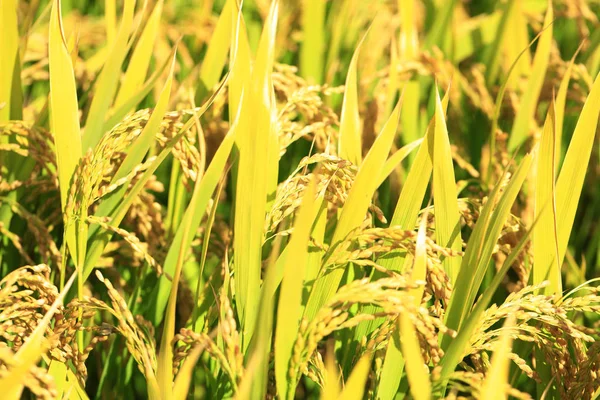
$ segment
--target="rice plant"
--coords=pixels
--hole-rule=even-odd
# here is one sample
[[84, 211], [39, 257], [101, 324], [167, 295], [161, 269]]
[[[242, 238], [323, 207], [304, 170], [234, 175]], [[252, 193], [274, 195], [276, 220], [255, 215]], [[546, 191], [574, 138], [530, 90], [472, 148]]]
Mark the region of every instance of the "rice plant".
[[104, 0], [0, 0], [0, 397], [8, 399], [299, 399], [597, 399], [600, 393], [600, 147], [596, 133], [600, 114], [600, 3], [596, 0], [369, 0]]

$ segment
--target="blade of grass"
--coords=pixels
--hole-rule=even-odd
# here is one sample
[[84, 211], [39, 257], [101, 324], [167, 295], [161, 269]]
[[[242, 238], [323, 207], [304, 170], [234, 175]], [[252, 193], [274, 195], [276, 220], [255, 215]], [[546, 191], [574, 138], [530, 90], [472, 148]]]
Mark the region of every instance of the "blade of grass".
[[[193, 239], [205, 213], [210, 199], [214, 192], [226, 166], [237, 132], [237, 125], [235, 122], [223, 140], [205, 173], [202, 177], [198, 177], [189, 205], [186, 210], [184, 216], [166, 256], [163, 268], [166, 273], [171, 275], [176, 272], [179, 261], [180, 253], [187, 254]], [[163, 274], [153, 295], [151, 320], [157, 325], [161, 323], [168, 300], [168, 293], [172, 292], [172, 282]]]
[[[525, 234], [511, 252], [505, 261], [483, 293], [481, 297], [468, 315], [457, 335], [451, 342], [440, 362], [441, 371], [438, 381], [439, 385], [437, 389], [445, 390], [445, 387], [450, 376], [462, 360], [463, 356], [469, 352], [468, 348], [472, 334], [478, 326], [479, 322], [485, 311], [489, 306], [495, 293], [513, 264], [525, 249], [530, 239], [533, 230], [529, 229]], [[535, 227], [536, 222], [534, 220], [533, 227]]]
[[[461, 288], [452, 292], [445, 322], [449, 328], [459, 331], [471, 309], [485, 274], [489, 266], [494, 247], [513, 204], [529, 171], [532, 161], [532, 157], [529, 153], [523, 159], [517, 170], [506, 186], [495, 208], [494, 206], [502, 181], [495, 187], [481, 213], [468, 242], [454, 288]], [[449, 336], [444, 336], [442, 342], [442, 348], [447, 349], [450, 342]]]
[[197, 92], [197, 96], [203, 97], [208, 91], [218, 83], [225, 65], [232, 38], [232, 22], [237, 13], [233, 13], [234, 6], [232, 4], [232, 0], [227, 0], [221, 12], [208, 46], [200, 68], [200, 86]]
[[340, 400], [358, 400], [363, 399], [366, 384], [370, 369], [371, 359], [369, 355], [364, 355], [355, 366], [350, 375], [342, 392], [338, 398]]
[[540, 38], [531, 69], [534, 73], [530, 76], [525, 93], [522, 99], [515, 118], [508, 143], [508, 151], [512, 152], [526, 140], [530, 132], [531, 122], [535, 117], [538, 101], [546, 73], [549, 61], [550, 52], [552, 44], [552, 35], [553, 11], [551, 2], [549, 1], [547, 10], [544, 21], [544, 28], [551, 27], [544, 30]]
[[[462, 240], [460, 232], [460, 216], [458, 207], [457, 192], [453, 163], [443, 107], [436, 88], [436, 101], [433, 148], [433, 153], [430, 157], [433, 161], [433, 193], [435, 213], [436, 240], [440, 246], [450, 248], [457, 251], [462, 250]], [[451, 283], [455, 283], [460, 267], [461, 257], [446, 257], [441, 261]]]
[[[245, 239], [234, 241], [234, 270], [238, 310], [242, 323], [242, 348], [244, 353], [250, 343], [255, 327], [260, 296], [260, 283], [264, 219], [267, 208], [267, 197], [271, 196], [276, 186], [276, 172], [278, 168], [278, 161], [273, 152], [275, 146], [278, 153], [278, 148], [273, 116], [275, 105], [273, 101], [271, 73], [273, 68], [278, 9], [278, 1], [273, 1], [260, 41], [255, 62], [252, 69], [250, 82], [239, 82], [238, 90], [245, 87], [249, 90], [243, 99], [239, 127], [238, 140], [239, 160], [236, 187], [234, 233], [236, 237]], [[243, 62], [247, 62], [247, 58], [238, 58], [246, 52], [245, 43], [237, 49], [233, 70], [236, 81], [244, 76], [245, 67], [237, 67]], [[238, 37], [245, 36], [241, 31]], [[243, 38], [238, 44], [244, 43]]]
[[555, 119], [554, 102], [550, 106], [544, 126], [537, 158], [534, 209], [535, 218], [539, 221], [533, 233], [533, 284], [537, 285], [548, 279], [551, 283], [541, 290], [541, 294], [552, 295], [562, 292], [562, 286], [560, 268], [558, 261], [558, 247], [556, 225], [555, 184], [554, 172], [555, 168]]
[[192, 381], [193, 369], [204, 349], [204, 345], [196, 345], [187, 357], [178, 373], [173, 386], [172, 399], [177, 400], [186, 400], [188, 397], [189, 388]]
[[[401, 98], [374, 143], [359, 170], [342, 211], [331, 242], [333, 245], [344, 239], [352, 229], [360, 225], [365, 216], [373, 195], [377, 187], [378, 181], [372, 178], [381, 175], [386, 160], [397, 131], [402, 100]], [[339, 268], [318, 277], [311, 292], [305, 312], [305, 316], [310, 320], [314, 317], [323, 304], [336, 292], [344, 272], [343, 268]]]
[[107, 44], [109, 47], [113, 45], [115, 40], [116, 32], [116, 0], [105, 0], [105, 16], [106, 34]]
[[[166, 81], [155, 108], [146, 125], [143, 129], [140, 135], [130, 147], [130, 150], [114, 175], [111, 182], [113, 183], [126, 176], [138, 165], [142, 162], [155, 138], [167, 109], [172, 85], [175, 56], [173, 56], [169, 73]], [[109, 232], [99, 233], [99, 228], [96, 226], [89, 229], [88, 239], [90, 251], [85, 261], [84, 272], [86, 278], [91, 272], [94, 265], [111, 236]], [[96, 211], [95, 215], [99, 217], [112, 216], [111, 223], [118, 227], [120, 221], [114, 219], [114, 212], [123, 205], [122, 201], [127, 191], [126, 185], [122, 186], [109, 196], [101, 201]]]
[[15, 103], [15, 94], [14, 89], [18, 87], [19, 93], [21, 84], [20, 73], [19, 38], [17, 15], [17, 0], [3, 0], [0, 6], [0, 25], [2, 26], [3, 34], [0, 43], [0, 53], [2, 56], [0, 59], [0, 104], [4, 103], [3, 107], [0, 107], [0, 121], [7, 121], [11, 119], [21, 119], [17, 117], [20, 111]]
[[311, 228], [316, 211], [316, 184], [313, 179], [304, 193], [302, 204], [295, 219], [294, 228], [290, 241], [287, 247], [288, 251], [284, 268], [284, 274], [281, 286], [279, 302], [277, 310], [277, 327], [275, 339], [275, 375], [278, 392], [282, 398], [294, 399], [295, 388], [288, 376], [294, 345], [297, 338], [302, 312], [302, 289], [304, 281], [305, 267], [308, 257], [308, 248]]
[[[513, 72], [515, 71], [517, 66], [521, 64], [524, 56], [527, 55], [530, 48], [542, 35], [545, 31], [551, 28], [551, 26], [547, 26], [532, 39], [528, 46], [523, 49], [512, 63], [507, 72], [506, 77], [497, 95], [494, 107], [494, 113], [492, 117], [492, 121], [489, 140], [490, 140], [490, 159], [496, 152], [496, 136], [498, 128], [498, 123], [506, 90], [511, 82]], [[492, 176], [492, 161], [487, 162], [486, 181], [490, 187], [489, 183]]]
[[[377, 398], [384, 399], [393, 399], [397, 392], [402, 378], [405, 361], [403, 353], [400, 335], [402, 331], [398, 328], [392, 332], [391, 339], [388, 343], [381, 371], [381, 375], [377, 387]], [[426, 278], [427, 263], [426, 232], [428, 216], [426, 211], [420, 222], [415, 249], [415, 254], [411, 279], [414, 282], [424, 281]], [[410, 290], [409, 295], [413, 296], [415, 305], [419, 308], [424, 291], [424, 285]]]
[[[49, 53], [51, 129], [55, 144], [62, 212], [64, 213], [68, 200], [72, 177], [81, 157], [82, 153], [76, 86], [71, 58], [67, 50], [62, 24], [60, 0], [53, 2], [49, 26]], [[76, 226], [67, 221], [66, 226], [66, 240], [77, 266], [81, 267], [83, 261], [77, 245], [78, 240]]]
[[325, 356], [325, 369], [326, 377], [325, 382], [323, 388], [321, 392], [321, 400], [337, 400], [339, 397], [341, 391], [339, 374], [336, 364], [335, 355], [335, 351], [333, 342], [329, 342], [327, 345], [327, 350]]
[[113, 106], [116, 109], [133, 96], [140, 86], [143, 84], [146, 77], [156, 39], [157, 38], [164, 0], [159, 0], [156, 4], [144, 28], [137, 44], [131, 56], [127, 70], [124, 76]]
[[348, 160], [358, 167], [361, 163], [362, 159], [362, 137], [358, 105], [358, 59], [361, 47], [368, 32], [363, 35], [361, 40], [357, 46], [351, 61], [346, 78], [344, 96], [342, 105], [338, 145], [338, 152], [341, 158]]
[[166, 60], [152, 75], [144, 84], [135, 91], [129, 99], [125, 100], [121, 106], [114, 108], [108, 112], [108, 117], [105, 119], [103, 131], [108, 131], [118, 124], [131, 110], [147, 96], [154, 87], [159, 78], [163, 76], [167, 68], [171, 63], [172, 59], [176, 56], [177, 42], [170, 57], [169, 55]]
[[505, 41], [510, 40], [509, 36], [513, 34], [509, 31], [506, 30], [509, 25], [509, 21], [512, 16], [517, 10], [515, 10], [515, 0], [510, 0], [505, 4], [503, 4], [504, 10], [498, 26], [495, 39], [488, 51], [486, 59], [483, 64], [486, 66], [485, 80], [489, 87], [496, 81], [500, 64], [500, 58], [502, 54], [501, 49]]
[[276, 263], [280, 255], [282, 236], [278, 236], [275, 240], [270, 253], [263, 286], [260, 294], [259, 309], [257, 320], [256, 332], [252, 337], [246, 357], [247, 361], [257, 358], [261, 361], [257, 366], [255, 377], [252, 382], [251, 394], [250, 399], [262, 399], [266, 396], [269, 379], [269, 369], [273, 330], [276, 285], [278, 284]]
[[379, 178], [378, 186], [380, 186], [406, 157], [409, 155], [423, 143], [423, 139], [418, 139], [414, 141], [407, 144], [398, 150], [392, 155], [387, 159], [384, 165], [383, 170]]
[[434, 20], [428, 33], [424, 45], [425, 49], [430, 49], [434, 46], [442, 47], [443, 40], [445, 39], [446, 35], [450, 35], [449, 26], [453, 15], [457, 0], [447, 0], [437, 7], [442, 8], [435, 10]]
[[555, 138], [556, 142], [555, 151], [555, 174], [558, 169], [559, 164], [562, 152], [562, 148], [563, 128], [567, 94], [570, 79], [575, 59], [583, 46], [582, 42], [569, 62], [566, 70], [562, 79], [556, 96], [555, 105]]
[[502, 400], [508, 398], [506, 390], [508, 383], [509, 368], [510, 362], [509, 356], [512, 346], [512, 337], [507, 330], [515, 325], [516, 319], [514, 314], [507, 317], [504, 328], [500, 335], [499, 341], [496, 343], [491, 363], [482, 386], [481, 393], [482, 398], [496, 400]]
[[[432, 173], [432, 161], [430, 155], [430, 144], [433, 140], [435, 119], [433, 117], [426, 131], [425, 136], [417, 153], [414, 162], [409, 171], [408, 175], [397, 202], [394, 213], [390, 222], [390, 226], [395, 226], [405, 229], [413, 229], [416, 223], [418, 214], [421, 208]], [[401, 271], [403, 267], [405, 258], [399, 251], [393, 251], [377, 260], [385, 269], [397, 272]], [[359, 340], [364, 336], [371, 332], [378, 324], [377, 320], [359, 324], [355, 331], [355, 338]], [[441, 103], [445, 112], [447, 109], [449, 91], [447, 91]], [[372, 279], [379, 279], [385, 275], [379, 271], [374, 271]], [[365, 312], [372, 312], [376, 309], [371, 306], [367, 306]]]
[[562, 265], [566, 252], [575, 216], [594, 142], [600, 111], [600, 73], [596, 78], [579, 117], [556, 184], [556, 206], [558, 241], [558, 264]]
[[431, 396], [431, 385], [428, 368], [424, 362], [421, 353], [421, 348], [416, 333], [415, 328], [407, 313], [401, 313], [399, 317], [398, 328], [401, 334], [400, 338], [403, 356], [406, 361], [406, 371], [410, 387], [411, 396], [416, 400], [428, 400]]
[[104, 120], [115, 95], [121, 72], [121, 68], [127, 52], [128, 46], [128, 39], [132, 30], [134, 13], [136, 0], [125, 0], [123, 15], [121, 19], [121, 23], [114, 43], [109, 53], [106, 61], [95, 84], [95, 90], [94, 95], [86, 122], [83, 137], [83, 150], [86, 151], [91, 148], [94, 148], [104, 134]]
[[321, 84], [323, 80], [324, 60], [324, 54], [325, 34], [324, 29], [326, 1], [322, 0], [303, 0], [301, 20], [303, 39], [300, 51], [300, 73], [310, 84]]

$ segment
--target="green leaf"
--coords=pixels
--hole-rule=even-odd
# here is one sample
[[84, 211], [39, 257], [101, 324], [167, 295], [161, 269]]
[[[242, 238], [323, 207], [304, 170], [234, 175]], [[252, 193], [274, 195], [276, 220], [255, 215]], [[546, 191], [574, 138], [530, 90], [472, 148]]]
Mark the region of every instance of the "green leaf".
[[116, 108], [120, 106], [133, 96], [138, 89], [144, 82], [149, 66], [154, 46], [158, 33], [164, 0], [159, 0], [156, 4], [143, 30], [139, 40], [131, 56], [127, 70], [124, 76], [113, 107]]
[[504, 328], [500, 334], [498, 342], [496, 343], [490, 366], [486, 374], [480, 394], [481, 398], [496, 400], [503, 400], [508, 398], [506, 389], [509, 384], [509, 369], [510, 361], [509, 356], [512, 346], [512, 337], [508, 330], [515, 325], [516, 320], [515, 315], [510, 315], [505, 321]]
[[[392, 332], [391, 337], [388, 343], [381, 372], [381, 376], [377, 386], [377, 398], [386, 399], [392, 399], [398, 391], [405, 363], [400, 336], [401, 330], [397, 329]], [[426, 233], [428, 216], [426, 212], [422, 217], [419, 227], [415, 249], [415, 254], [411, 278], [412, 282], [424, 282], [426, 278], [427, 266], [427, 260]], [[413, 297], [415, 306], [419, 307], [424, 291], [424, 284], [418, 287], [410, 290], [408, 294]]]
[[[401, 99], [385, 124], [366, 157], [358, 172], [343, 208], [331, 242], [334, 245], [344, 239], [350, 231], [360, 225], [365, 216], [379, 182], [372, 177], [381, 176], [383, 168], [396, 134], [399, 120]], [[336, 292], [344, 272], [343, 268], [337, 268], [325, 274], [321, 274], [315, 283], [310, 295], [305, 314], [308, 319], [312, 319], [324, 303]]]
[[233, 9], [232, 0], [227, 0], [221, 12], [208, 46], [200, 68], [200, 78], [203, 89], [198, 91], [209, 90], [218, 83], [226, 61], [232, 37], [232, 20], [237, 15], [233, 13]]
[[556, 185], [556, 206], [558, 241], [558, 264], [562, 265], [566, 253], [576, 211], [592, 151], [600, 112], [600, 74], [598, 74], [581, 112], [561, 169]]
[[405, 366], [412, 396], [416, 400], [428, 400], [431, 396], [431, 385], [428, 368], [423, 359], [421, 353], [421, 347], [417, 337], [415, 328], [408, 313], [404, 312], [400, 314], [398, 322], [399, 326], [401, 346], [403, 355], [406, 362]]
[[313, 179], [304, 193], [302, 204], [295, 219], [294, 228], [290, 241], [287, 247], [288, 251], [284, 267], [284, 274], [280, 292], [279, 304], [277, 310], [277, 327], [275, 339], [275, 375], [278, 393], [283, 398], [293, 399], [295, 391], [294, 383], [289, 379], [290, 362], [293, 352], [294, 344], [297, 338], [302, 312], [302, 291], [305, 272], [305, 267], [308, 257], [309, 237], [317, 204], [315, 200], [316, 192], [316, 184]]
[[325, 38], [324, 25], [326, 6], [326, 0], [303, 0], [301, 10], [301, 21], [303, 36], [302, 45], [300, 49], [300, 73], [310, 84], [321, 84], [323, 80], [324, 60], [324, 50]]
[[[53, 4], [51, 14], [49, 28], [49, 52], [51, 129], [54, 139], [57, 162], [62, 211], [65, 212], [71, 185], [71, 180], [82, 154], [76, 86], [74, 74], [70, 55], [67, 49], [64, 37], [60, 8], [60, 0], [56, 0]], [[77, 244], [77, 233], [74, 225], [67, 222], [66, 231], [66, 240], [77, 265], [80, 266], [82, 261]]]
[[369, 355], [364, 355], [355, 366], [342, 392], [338, 398], [340, 400], [361, 400], [365, 391], [365, 388], [370, 369], [371, 359]]
[[[112, 183], [126, 176], [138, 165], [142, 162], [155, 138], [167, 110], [172, 84], [175, 55], [171, 60], [171, 68], [167, 80], [159, 97], [158, 102], [147, 123], [137, 139], [131, 146], [130, 150], [112, 179]], [[128, 201], [124, 201], [128, 186], [124, 185], [100, 202], [95, 214], [98, 217], [111, 217], [110, 223], [114, 226], [118, 226], [136, 194], [133, 190], [128, 193]], [[89, 232], [88, 243], [88, 251], [84, 266], [84, 276], [87, 280], [101, 254], [112, 235], [110, 232], [100, 232], [98, 227], [92, 227]], [[143, 174], [148, 180], [151, 175]]]
[[534, 211], [535, 219], [539, 221], [536, 226], [533, 233], [533, 284], [537, 285], [548, 279], [551, 283], [540, 291], [544, 294], [549, 295], [562, 293], [562, 286], [560, 268], [558, 261], [558, 242], [556, 226], [555, 181], [554, 175], [555, 167], [555, 125], [554, 102], [549, 109], [542, 135], [539, 150], [537, 156]]
[[509, 153], [513, 151], [524, 142], [529, 135], [532, 121], [535, 117], [538, 101], [548, 66], [550, 53], [552, 42], [552, 33], [553, 11], [551, 1], [549, 4], [544, 21], [544, 30], [541, 35], [531, 69], [534, 73], [530, 76], [525, 93], [520, 103], [515, 119], [508, 143], [508, 147]]
[[562, 152], [561, 152], [563, 133], [564, 116], [566, 109], [566, 101], [569, 83], [575, 59], [583, 44], [583, 42], [572, 57], [568, 65], [560, 84], [555, 101], [555, 138], [556, 142], [555, 151], [555, 171], [557, 170]]
[[356, 48], [349, 67], [346, 79], [341, 115], [338, 145], [338, 152], [341, 158], [348, 160], [358, 167], [362, 163], [362, 130], [360, 125], [360, 121], [358, 105], [358, 86], [357, 65], [361, 47], [368, 32], [363, 37]]
[[[460, 330], [471, 309], [485, 274], [489, 266], [494, 247], [505, 223], [510, 213], [511, 208], [530, 169], [532, 157], [529, 153], [524, 158], [503, 192], [495, 207], [496, 199], [502, 185], [502, 180], [496, 186], [490, 195], [476, 223], [468, 243], [451, 297], [446, 317], [446, 326], [457, 331]], [[446, 350], [451, 339], [445, 335], [442, 341], [442, 348]]]
[[0, 59], [0, 104], [4, 104], [0, 109], [0, 122], [7, 121], [13, 119], [20, 119], [22, 105], [18, 104], [19, 100], [22, 101], [20, 92], [21, 88], [20, 67], [18, 22], [17, 18], [18, 2], [15, 0], [3, 0], [0, 4], [0, 24], [2, 27], [2, 39], [0, 42], [0, 53], [2, 56]]
[[[235, 122], [223, 140], [205, 173], [202, 177], [198, 177], [190, 203], [185, 212], [183, 219], [184, 223], [180, 224], [166, 257], [163, 268], [166, 273], [172, 275], [176, 272], [180, 252], [186, 255], [189, 250], [194, 237], [206, 212], [208, 204], [225, 169], [237, 132], [237, 125]], [[153, 309], [152, 320], [157, 326], [162, 321], [169, 294], [172, 290], [172, 282], [162, 274], [153, 297]]]
[[91, 148], [95, 147], [105, 133], [104, 124], [105, 117], [113, 101], [117, 88], [121, 72], [121, 68], [127, 52], [128, 46], [128, 40], [132, 29], [134, 12], [136, 0], [125, 0], [123, 14], [117, 36], [106, 61], [95, 84], [95, 88], [94, 95], [86, 122], [83, 137], [83, 150], [86, 151]]
[[[464, 355], [468, 354], [470, 341], [475, 329], [479, 326], [480, 320], [488, 307], [497, 289], [501, 284], [507, 273], [517, 259], [526, 248], [533, 230], [529, 229], [514, 248], [506, 259], [501, 267], [483, 293], [481, 297], [466, 318], [457, 335], [451, 342], [440, 362], [441, 368], [439, 382], [442, 389], [444, 388], [450, 376], [462, 360]], [[501, 186], [497, 184], [497, 189]]]
[[[242, 347], [244, 352], [248, 347], [255, 327], [260, 296], [260, 284], [264, 220], [267, 209], [267, 198], [274, 193], [277, 183], [278, 159], [278, 140], [274, 122], [274, 116], [276, 105], [272, 96], [273, 91], [271, 76], [273, 67], [278, 9], [278, 2], [274, 1], [261, 36], [256, 59], [253, 65], [249, 82], [243, 81], [250, 66], [242, 63], [249, 63], [245, 39], [240, 39], [238, 45], [233, 47], [236, 51], [234, 64], [232, 68], [232, 86], [235, 82], [239, 94], [246, 90], [242, 99], [234, 99], [241, 102], [240, 120], [237, 129], [237, 142], [239, 153], [239, 161], [236, 181], [234, 235], [245, 239], [234, 241], [234, 269], [236, 292], [236, 299], [242, 327]], [[246, 37], [244, 32], [239, 32], [238, 38]], [[244, 23], [236, 24], [241, 29]]]
[[[436, 240], [440, 246], [450, 248], [457, 251], [462, 250], [462, 240], [460, 232], [460, 216], [458, 207], [457, 192], [452, 157], [443, 107], [436, 88], [436, 106], [434, 120], [433, 153], [431, 157], [433, 161], [433, 193], [435, 213]], [[460, 257], [446, 257], [441, 261], [450, 281], [454, 284], [459, 271], [461, 261]]]

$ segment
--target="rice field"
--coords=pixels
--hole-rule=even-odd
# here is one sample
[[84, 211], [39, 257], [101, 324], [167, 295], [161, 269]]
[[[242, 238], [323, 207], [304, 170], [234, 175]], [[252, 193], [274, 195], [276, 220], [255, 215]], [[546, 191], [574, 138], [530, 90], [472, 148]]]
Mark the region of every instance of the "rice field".
[[600, 205], [600, 0], [0, 0], [0, 387], [2, 399], [177, 399], [374, 399], [596, 399], [600, 397]]

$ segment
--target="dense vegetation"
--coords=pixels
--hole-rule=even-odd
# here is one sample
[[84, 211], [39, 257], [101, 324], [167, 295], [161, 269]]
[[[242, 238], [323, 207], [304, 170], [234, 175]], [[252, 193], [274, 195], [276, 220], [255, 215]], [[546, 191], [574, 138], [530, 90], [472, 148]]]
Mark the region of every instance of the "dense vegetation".
[[313, 398], [329, 399], [530, 398], [596, 399], [600, 393], [600, 159], [597, 130], [600, 110], [600, 3], [596, 0], [368, 0], [104, 0], [0, 0], [0, 397], [56, 399]]

